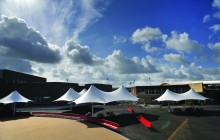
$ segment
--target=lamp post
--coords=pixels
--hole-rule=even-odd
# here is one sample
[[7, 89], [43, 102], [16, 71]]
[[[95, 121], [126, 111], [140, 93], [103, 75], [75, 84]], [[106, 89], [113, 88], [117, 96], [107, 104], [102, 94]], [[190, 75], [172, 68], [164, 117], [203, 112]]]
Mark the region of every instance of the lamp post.
[[149, 76], [149, 84], [151, 87], [151, 78]]
[[106, 78], [107, 82], [108, 85], [108, 82], [109, 78]]

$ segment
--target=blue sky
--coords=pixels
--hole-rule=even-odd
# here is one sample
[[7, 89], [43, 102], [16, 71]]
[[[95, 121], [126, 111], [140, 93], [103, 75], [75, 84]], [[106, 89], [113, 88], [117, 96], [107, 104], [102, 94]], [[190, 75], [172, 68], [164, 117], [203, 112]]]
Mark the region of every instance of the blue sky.
[[46, 77], [50, 81], [67, 81], [74, 82], [82, 84], [89, 83], [109, 83], [115, 86], [123, 85], [129, 86], [132, 80], [134, 85], [148, 85], [149, 83], [157, 85], [169, 81], [186, 81], [209, 80], [220, 80], [220, 39], [219, 35], [220, 31], [220, 0], [138, 0], [134, 1], [128, 0], [75, 0], [65, 1], [47, 0], [43, 1], [33, 0], [0, 0], [0, 65], [0, 69], [10, 69]]

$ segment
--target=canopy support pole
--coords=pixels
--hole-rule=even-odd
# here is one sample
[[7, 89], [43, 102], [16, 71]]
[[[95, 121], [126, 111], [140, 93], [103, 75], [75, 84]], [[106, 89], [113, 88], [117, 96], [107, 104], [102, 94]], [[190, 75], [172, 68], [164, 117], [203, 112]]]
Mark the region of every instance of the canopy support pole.
[[168, 112], [171, 112], [169, 101], [168, 102]]
[[93, 106], [93, 101], [92, 104], [92, 117], [93, 115], [93, 111], [94, 113]]
[[193, 110], [194, 108], [194, 100], [192, 100], [193, 104]]
[[15, 115], [15, 110], [16, 112], [15, 106], [16, 108], [16, 103], [14, 103], [13, 115]]
[[14, 108], [14, 104], [12, 102], [11, 110], [15, 109]]
[[70, 102], [70, 109], [72, 112], [72, 104]]

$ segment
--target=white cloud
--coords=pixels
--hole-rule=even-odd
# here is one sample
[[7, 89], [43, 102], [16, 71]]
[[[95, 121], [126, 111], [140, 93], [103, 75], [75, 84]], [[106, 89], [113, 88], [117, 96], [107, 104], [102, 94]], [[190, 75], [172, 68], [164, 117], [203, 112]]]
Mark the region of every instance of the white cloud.
[[205, 79], [212, 80], [219, 80], [219, 78], [218, 78], [220, 74], [220, 67], [215, 67], [213, 68], [203, 68], [202, 72], [205, 78]]
[[159, 28], [158, 28], [144, 27], [146, 28], [138, 29], [133, 33], [131, 38], [133, 43], [148, 43], [150, 41], [158, 40], [160, 39], [162, 34]]
[[174, 63], [180, 64], [183, 65], [189, 64], [189, 62], [183, 58], [184, 57], [179, 54], [175, 54], [171, 53], [169, 54], [164, 54], [164, 59], [169, 62]]
[[160, 51], [160, 49], [156, 47], [152, 47], [150, 43], [148, 42], [149, 43], [145, 43], [142, 47], [146, 52], [151, 53], [157, 52], [159, 49]]
[[203, 21], [204, 23], [210, 21], [211, 20], [211, 16], [210, 15], [206, 15], [203, 17]]
[[220, 52], [220, 42], [218, 42], [214, 44], [208, 44], [208, 46], [211, 50], [212, 52], [212, 56], [214, 60], [218, 63], [220, 63], [220, 54], [219, 56]]
[[65, 52], [67, 55], [67, 57], [71, 59], [73, 63], [78, 64], [95, 65], [103, 64], [102, 63], [102, 59], [90, 54], [90, 48], [87, 46], [83, 46], [77, 43], [73, 40], [70, 40], [66, 42], [65, 47]]
[[0, 56], [0, 69], [6, 69], [13, 70], [17, 71], [22, 72], [32, 73], [33, 72], [31, 63], [29, 61], [25, 60], [19, 59], [8, 57]]
[[[103, 17], [102, 12], [101, 14], [102, 10], [97, 7], [97, 1], [94, 1], [82, 0], [80, 4], [80, 8], [81, 8], [79, 13], [79, 17], [76, 20], [76, 27], [73, 33], [73, 39], [76, 40], [78, 39], [79, 34], [85, 30], [88, 26], [95, 22], [100, 18]], [[103, 2], [103, 7], [105, 7], [105, 3], [103, 1], [99, 1], [99, 2]], [[100, 6], [100, 3], [99, 4]]]
[[199, 44], [196, 40], [192, 40], [189, 38], [189, 34], [185, 33], [185, 32], [181, 34], [177, 34], [176, 30], [171, 32], [171, 36], [170, 38], [166, 38], [163, 40], [167, 47], [168, 48], [173, 49], [179, 52], [185, 52], [190, 53], [196, 50], [197, 51], [201, 51], [203, 47], [203, 45]]
[[134, 44], [141, 44], [145, 51], [149, 53], [151, 53], [155, 52], [159, 50], [157, 47], [153, 47], [151, 46], [152, 42], [156, 41], [160, 41], [161, 39], [162, 33], [159, 28], [145, 27], [146, 28], [138, 29], [132, 34], [132, 35], [131, 39]]
[[145, 60], [141, 62], [136, 58], [134, 58], [134, 60], [128, 58], [124, 56], [120, 50], [115, 51], [105, 59], [107, 59], [106, 65], [107, 63], [108, 68], [109, 68], [113, 71], [117, 72], [121, 74], [127, 74], [144, 73], [150, 73], [157, 72], [156, 68], [151, 63], [146, 60]]
[[77, 40], [80, 33], [82, 33], [89, 26], [95, 22], [102, 17], [102, 13], [106, 6], [107, 1], [97, 1], [77, 0], [59, 1], [49, 0], [45, 1], [33, 0], [0, 0], [0, 14], [8, 16], [15, 16], [24, 19], [33, 27], [41, 32], [49, 41], [59, 45], [63, 45], [65, 41], [69, 39], [73, 36], [74, 39]]
[[180, 68], [170, 67], [171, 66], [166, 64], [161, 66], [161, 71], [162, 71], [159, 75], [163, 80], [168, 81], [188, 81], [203, 80], [205, 79], [203, 71], [205, 69], [199, 66], [194, 66], [196, 65], [192, 63], [192, 64], [186, 66], [182, 65]]
[[51, 45], [47, 43], [46, 39], [42, 37], [42, 36], [38, 31], [33, 28], [28, 26], [24, 20], [14, 17], [9, 17], [3, 16], [1, 17], [0, 26], [0, 54], [2, 55], [29, 60], [38, 62], [47, 63], [55, 63], [60, 61], [61, 59], [59, 48], [54, 45]]
[[208, 28], [214, 32], [216, 32], [220, 31], [220, 24], [216, 24], [212, 26], [210, 28]]
[[197, 67], [193, 64], [191, 64], [191, 65], [186, 67], [182, 66], [181, 69], [182, 73], [185, 75], [187, 75], [187, 78], [191, 80], [204, 80], [205, 79], [202, 72], [203, 70], [203, 68], [198, 66]]
[[161, 68], [162, 72], [159, 74], [159, 78], [160, 76], [163, 80], [167, 81], [170, 80], [174, 80], [174, 81], [176, 80], [181, 81], [179, 80], [186, 79], [187, 77], [187, 75], [186, 75], [179, 69], [174, 68], [169, 66], [170, 65], [163, 65]]
[[213, 14], [213, 17], [219, 19], [220, 19], [220, 12], [217, 12]]
[[220, 0], [214, 0], [212, 4], [212, 6], [217, 8], [220, 9]]
[[121, 44], [126, 43], [127, 39], [126, 37], [122, 36], [118, 36], [114, 35], [113, 38], [113, 43], [116, 44]]

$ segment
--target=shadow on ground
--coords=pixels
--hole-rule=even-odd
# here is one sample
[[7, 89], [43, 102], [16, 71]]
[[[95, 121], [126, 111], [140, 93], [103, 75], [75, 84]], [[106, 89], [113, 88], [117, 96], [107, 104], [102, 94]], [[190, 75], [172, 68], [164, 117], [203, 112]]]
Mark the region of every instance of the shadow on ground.
[[172, 114], [173, 114], [177, 116], [190, 116], [203, 117], [216, 116], [220, 116], [220, 110], [205, 110], [200, 108], [196, 109], [189, 108], [184, 110], [177, 109], [172, 112]]
[[16, 112], [16, 113], [14, 116], [12, 111], [4, 111], [2, 112], [1, 113], [0, 118], [0, 122], [3, 121], [1, 122], [6, 121], [8, 121], [21, 119], [25, 119], [31, 117], [30, 113], [28, 112]]
[[[89, 106], [80, 106], [74, 107], [73, 106], [72, 111], [66, 111], [62, 113], [67, 113], [80, 114], [84, 115], [90, 112], [91, 114], [92, 111], [91, 106], [87, 105]], [[102, 107], [95, 107], [94, 109], [94, 113], [97, 112], [104, 110], [104, 108]], [[65, 107], [64, 110], [66, 109]]]

